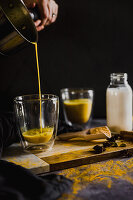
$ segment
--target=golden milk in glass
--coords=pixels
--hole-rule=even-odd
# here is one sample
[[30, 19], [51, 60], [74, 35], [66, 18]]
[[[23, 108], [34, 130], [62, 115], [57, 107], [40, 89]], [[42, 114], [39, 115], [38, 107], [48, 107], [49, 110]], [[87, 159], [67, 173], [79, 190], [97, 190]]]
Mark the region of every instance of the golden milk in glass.
[[87, 123], [90, 117], [91, 112], [92, 108], [92, 100], [88, 99], [75, 99], [73, 100], [65, 100], [64, 103], [64, 108], [66, 112], [67, 117], [70, 122], [79, 124], [86, 123]]
[[81, 89], [62, 89], [61, 92], [61, 96], [63, 104], [64, 114], [65, 119], [66, 123], [71, 125], [74, 124], [86, 124], [89, 120], [91, 115], [93, 100], [93, 90]]

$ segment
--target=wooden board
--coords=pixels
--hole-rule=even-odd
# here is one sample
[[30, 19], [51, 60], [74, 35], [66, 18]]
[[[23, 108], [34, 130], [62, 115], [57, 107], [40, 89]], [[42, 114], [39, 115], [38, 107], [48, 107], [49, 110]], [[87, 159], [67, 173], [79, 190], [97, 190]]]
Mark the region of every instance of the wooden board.
[[[113, 158], [117, 157], [121, 157], [126, 151], [133, 153], [133, 143], [131, 142], [124, 142], [128, 146], [124, 147], [114, 147], [106, 148], [108, 149], [104, 152], [100, 154], [94, 154], [94, 152], [92, 152], [92, 148], [97, 144], [101, 144], [104, 140], [100, 140], [89, 142], [87, 142], [82, 140], [79, 140], [75, 141], [56, 141], [52, 151], [48, 152], [44, 152], [36, 154], [33, 154], [29, 152], [23, 152], [19, 144], [15, 144], [8, 148], [4, 154], [2, 159], [9, 161], [27, 168], [31, 170], [33, 173], [38, 174], [64, 169], [72, 167], [80, 166], [80, 165], [93, 163]], [[118, 145], [122, 142], [118, 141]]]
[[33, 173], [38, 174], [48, 172], [50, 171], [49, 166], [49, 164], [44, 161], [33, 154], [26, 152], [23, 151], [20, 145], [21, 144], [15, 144], [13, 145], [8, 148], [7, 149], [4, 153], [2, 159], [4, 160], [8, 160], [6, 161], [12, 162], [16, 164], [24, 167], [31, 170]]

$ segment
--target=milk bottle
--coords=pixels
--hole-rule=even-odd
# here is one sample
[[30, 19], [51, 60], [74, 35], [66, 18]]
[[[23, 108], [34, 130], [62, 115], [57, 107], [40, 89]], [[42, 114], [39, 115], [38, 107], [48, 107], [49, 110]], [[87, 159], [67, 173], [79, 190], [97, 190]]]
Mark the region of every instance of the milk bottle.
[[109, 87], [107, 88], [106, 95], [106, 109], [107, 121], [107, 125], [110, 129], [110, 130], [115, 132], [119, 132], [123, 130], [127, 131], [131, 131], [132, 129], [132, 90], [127, 81], [127, 74], [125, 73], [114, 73], [109, 77], [111, 77], [111, 81]]

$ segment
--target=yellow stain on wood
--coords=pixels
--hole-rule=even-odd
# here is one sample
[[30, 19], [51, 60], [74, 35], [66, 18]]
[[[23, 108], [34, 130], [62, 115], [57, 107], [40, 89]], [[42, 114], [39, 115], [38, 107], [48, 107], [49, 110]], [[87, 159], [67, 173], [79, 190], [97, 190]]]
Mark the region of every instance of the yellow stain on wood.
[[67, 153], [60, 154], [51, 156], [50, 157], [46, 157], [42, 158], [44, 161], [50, 164], [61, 163], [68, 161], [75, 160], [79, 158], [81, 159], [81, 158], [86, 156], [87, 158], [89, 154], [90, 155], [93, 155], [88, 151], [90, 150], [77, 150], [79, 151], [74, 151]]
[[[8, 161], [21, 166], [26, 168], [30, 168], [31, 165], [30, 160], [24, 160], [20, 161], [13, 159], [8, 159]], [[35, 165], [36, 165], [36, 164], [35, 163]]]
[[26, 168], [30, 169], [37, 168], [43, 166], [43, 167], [49, 164], [44, 162], [44, 161], [33, 155], [27, 154], [29, 155], [21, 156], [23, 157], [19, 156], [15, 157], [16, 156], [8, 157], [7, 156], [6, 160], [13, 163], [17, 165], [19, 165]]
[[[42, 157], [41, 159], [42, 159], [46, 162], [50, 164], [54, 164], [61, 163], [69, 161], [71, 161], [79, 159], [87, 158], [92, 156], [95, 155], [95, 157], [98, 157], [98, 153], [97, 155], [93, 153], [93, 148], [94, 144], [93, 146], [88, 146], [88, 148], [87, 149], [83, 149], [74, 151], [74, 149], [72, 152], [72, 150], [66, 153], [57, 152], [54, 154], [53, 152], [52, 155], [47, 157], [47, 156]], [[128, 147], [110, 147], [106, 149], [106, 152], [104, 152], [105, 154], [109, 152], [112, 153], [110, 152], [115, 152], [117, 151], [126, 149]], [[118, 144], [118, 145], [122, 142], [117, 142]]]

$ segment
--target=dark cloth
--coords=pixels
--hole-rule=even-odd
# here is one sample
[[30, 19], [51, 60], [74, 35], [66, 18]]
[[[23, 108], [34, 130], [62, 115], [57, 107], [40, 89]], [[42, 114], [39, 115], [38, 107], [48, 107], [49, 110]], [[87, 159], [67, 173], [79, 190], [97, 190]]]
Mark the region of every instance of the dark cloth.
[[[69, 189], [72, 184], [70, 180], [65, 178], [65, 177], [53, 174], [54, 175], [41, 176], [41, 178], [33, 174], [28, 170], [22, 167], [6, 161], [0, 160], [0, 200], [37, 200], [51, 200], [56, 199], [61, 196], [62, 193], [69, 190]], [[0, 159], [4, 149], [11, 144], [18, 140], [17, 129], [14, 117], [12, 113], [7, 113], [9, 114], [1, 114], [0, 117]]]
[[1, 159], [1, 155], [4, 149], [5, 148], [11, 144], [17, 141], [18, 139], [17, 129], [15, 121], [15, 118], [13, 113], [4, 113], [0, 114], [0, 157]]
[[69, 189], [72, 183], [70, 180], [65, 178], [65, 177], [53, 174], [45, 176], [41, 176], [41, 178], [33, 174], [28, 170], [22, 167], [6, 161], [1, 160], [0, 163], [0, 200], [12, 200], [10, 199], [17, 200], [44, 200], [46, 199], [51, 200], [56, 199], [61, 196], [61, 194]]

